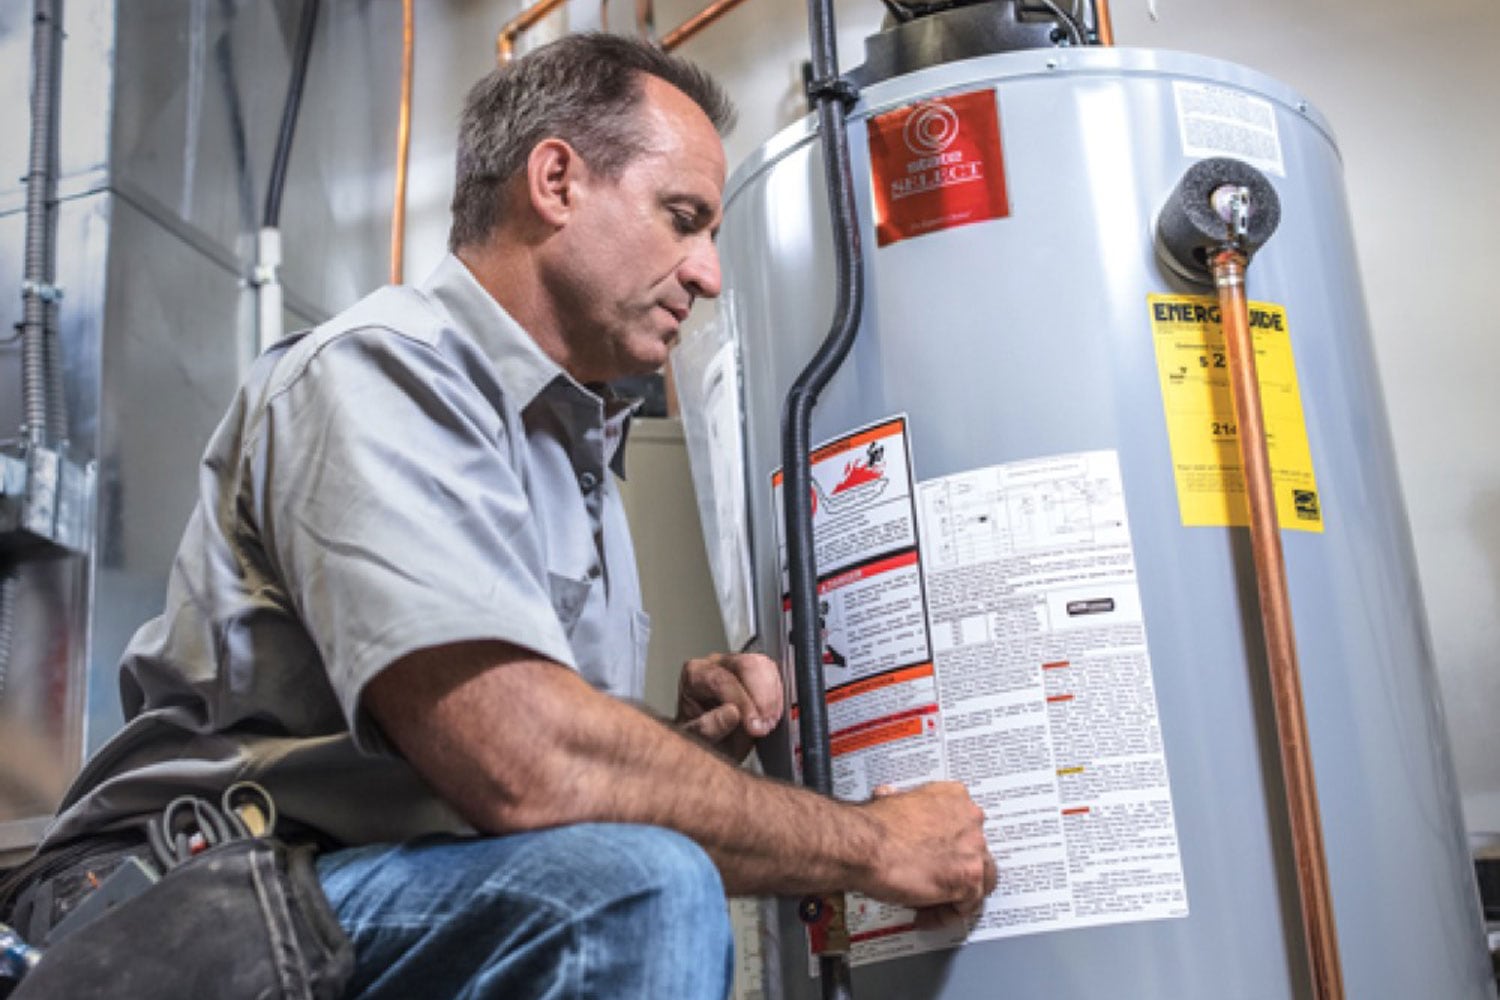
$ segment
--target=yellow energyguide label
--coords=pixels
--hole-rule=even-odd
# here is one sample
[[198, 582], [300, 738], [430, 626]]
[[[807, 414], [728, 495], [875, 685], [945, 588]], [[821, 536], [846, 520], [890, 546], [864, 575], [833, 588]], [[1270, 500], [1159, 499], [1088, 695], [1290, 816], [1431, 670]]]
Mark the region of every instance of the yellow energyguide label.
[[[1182, 521], [1185, 526], [1245, 526], [1249, 521], [1238, 435], [1218, 301], [1215, 297], [1151, 294], [1148, 301]], [[1250, 318], [1278, 518], [1281, 528], [1320, 532], [1324, 529], [1285, 309], [1272, 303], [1250, 302]]]

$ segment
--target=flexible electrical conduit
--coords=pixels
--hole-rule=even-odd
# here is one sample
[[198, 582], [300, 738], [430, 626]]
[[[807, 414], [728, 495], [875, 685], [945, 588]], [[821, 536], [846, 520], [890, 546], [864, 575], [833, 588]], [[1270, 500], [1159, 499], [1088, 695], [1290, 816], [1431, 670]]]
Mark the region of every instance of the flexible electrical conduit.
[[[22, 355], [22, 399], [27, 447], [41, 448], [67, 434], [67, 417], [61, 385], [61, 362], [54, 340], [56, 290], [55, 273], [56, 102], [62, 36], [61, 23], [61, 0], [38, 0], [34, 3], [30, 141], [26, 188], [21, 337]], [[13, 652], [19, 582], [9, 567], [0, 570], [0, 699], [3, 699]]]
[[38, 0], [34, 3], [30, 150], [26, 183], [22, 329], [23, 409], [28, 441], [37, 446], [48, 444], [56, 436], [66, 436], [66, 424], [53, 418], [63, 418], [60, 400], [54, 400], [60, 364], [51, 341], [55, 298], [55, 226], [56, 98], [61, 38], [61, 0]]

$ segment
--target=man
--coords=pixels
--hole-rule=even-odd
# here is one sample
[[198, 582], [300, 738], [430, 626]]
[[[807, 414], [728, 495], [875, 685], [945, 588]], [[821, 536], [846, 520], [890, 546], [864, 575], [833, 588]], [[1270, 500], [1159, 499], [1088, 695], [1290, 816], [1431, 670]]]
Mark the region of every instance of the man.
[[616, 485], [630, 411], [602, 383], [659, 368], [694, 300], [720, 291], [714, 236], [720, 220], [728, 101], [703, 73], [650, 47], [608, 36], [572, 36], [491, 74], [471, 91], [461, 123], [451, 253], [423, 287], [384, 289], [317, 329], [280, 345], [260, 360], [206, 452], [199, 500], [173, 570], [165, 615], [140, 630], [121, 665], [128, 726], [85, 769], [48, 836], [49, 845], [136, 826], [180, 793], [215, 799], [231, 781], [255, 779], [275, 797], [285, 833], [338, 845], [317, 862], [324, 890], [357, 949], [352, 998], [576, 996], [722, 998], [728, 986], [728, 933], [722, 894], [851, 890], [923, 908], [930, 920], [970, 915], [995, 883], [979, 811], [959, 785], [941, 784], [848, 806], [748, 774], [733, 766], [784, 711], [776, 667], [761, 655], [695, 659], [684, 670], [678, 733], [620, 699], [640, 696], [648, 627]]

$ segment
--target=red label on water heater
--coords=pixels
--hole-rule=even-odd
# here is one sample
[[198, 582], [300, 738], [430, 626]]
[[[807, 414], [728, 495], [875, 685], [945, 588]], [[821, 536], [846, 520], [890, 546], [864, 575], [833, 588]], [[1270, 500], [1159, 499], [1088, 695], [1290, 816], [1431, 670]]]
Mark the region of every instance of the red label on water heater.
[[944, 229], [1009, 216], [1009, 210], [995, 91], [989, 89], [922, 102], [870, 119], [868, 133], [874, 192], [877, 242], [881, 246]]

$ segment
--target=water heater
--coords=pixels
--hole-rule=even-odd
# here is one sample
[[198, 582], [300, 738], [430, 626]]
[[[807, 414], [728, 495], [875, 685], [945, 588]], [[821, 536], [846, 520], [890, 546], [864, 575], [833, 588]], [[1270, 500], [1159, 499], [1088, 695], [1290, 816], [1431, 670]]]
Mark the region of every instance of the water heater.
[[[1154, 222], [1162, 205], [1190, 165], [1209, 156], [1238, 158], [1265, 174], [1280, 197], [1281, 225], [1251, 266], [1248, 289], [1345, 985], [1354, 998], [1485, 998], [1493, 994], [1408, 529], [1368, 330], [1335, 140], [1326, 120], [1289, 87], [1234, 64], [1173, 52], [1066, 46], [969, 58], [869, 83], [848, 116], [867, 292], [858, 341], [813, 413], [813, 467], [819, 615], [837, 795], [852, 799], [941, 777], [963, 780], [984, 810], [1000, 883], [976, 926], [960, 934], [914, 930], [907, 912], [854, 896], [848, 901], [857, 997], [1062, 998], [1265, 1000], [1307, 996], [1308, 977], [1261, 639], [1218, 310], [1210, 293], [1160, 263]], [[833, 254], [816, 127], [811, 118], [776, 135], [731, 176], [720, 243], [726, 281], [716, 329], [728, 350], [704, 377], [740, 386], [754, 628], [772, 654], [787, 647], [779, 507], [781, 406], [787, 389], [822, 337], [833, 308]], [[780, 986], [785, 997], [817, 996], [802, 925], [789, 901], [779, 915]], [[770, 770], [791, 774], [796, 752], [788, 727], [762, 751]]]

